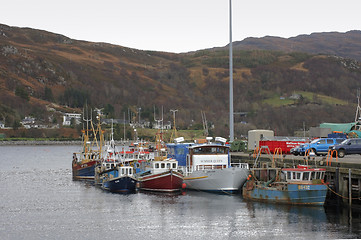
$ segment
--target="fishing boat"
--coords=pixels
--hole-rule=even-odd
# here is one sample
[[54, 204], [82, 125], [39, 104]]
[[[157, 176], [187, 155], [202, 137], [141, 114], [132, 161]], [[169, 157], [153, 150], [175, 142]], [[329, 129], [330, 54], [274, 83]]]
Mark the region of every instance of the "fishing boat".
[[120, 153], [116, 151], [115, 143], [113, 137], [113, 129], [112, 127], [111, 139], [105, 147], [106, 151], [105, 155], [97, 166], [95, 172], [95, 183], [103, 189], [111, 192], [118, 193], [131, 193], [136, 191], [136, 185], [137, 181], [134, 174], [133, 163], [132, 161], [128, 161], [120, 157]]
[[257, 168], [251, 169], [251, 173], [247, 181], [243, 187], [243, 191], [242, 194], [244, 199], [253, 200], [257, 200], [267, 202], [301, 205], [323, 205], [325, 201], [328, 187], [323, 180], [325, 175], [326, 169], [322, 168], [312, 168], [308, 166], [300, 165], [294, 168]]
[[182, 187], [183, 181], [183, 175], [178, 169], [178, 163], [176, 159], [168, 158], [167, 155], [166, 147], [162, 138], [162, 132], [158, 132], [156, 138], [156, 147], [154, 153], [154, 158], [137, 162], [137, 167], [139, 187], [140, 190], [150, 191], [157, 192], [166, 192], [171, 193], [180, 191]]
[[229, 147], [225, 145], [226, 139], [220, 137], [216, 137], [216, 142], [212, 143], [213, 137], [207, 137], [205, 143], [182, 143], [183, 139], [176, 139], [176, 143], [167, 145], [171, 157], [175, 157], [178, 161], [181, 168], [184, 174], [184, 180], [185, 188], [188, 189], [221, 193], [233, 193], [238, 192], [246, 180], [249, 172], [248, 165], [244, 163], [232, 165], [230, 163]]
[[82, 133], [83, 144], [80, 152], [73, 153], [72, 168], [72, 174], [74, 180], [94, 180], [95, 172], [95, 167], [100, 161], [102, 157], [103, 133], [101, 128], [100, 121], [98, 121], [97, 128], [94, 127], [92, 119], [83, 119], [86, 123], [86, 128], [83, 128]]

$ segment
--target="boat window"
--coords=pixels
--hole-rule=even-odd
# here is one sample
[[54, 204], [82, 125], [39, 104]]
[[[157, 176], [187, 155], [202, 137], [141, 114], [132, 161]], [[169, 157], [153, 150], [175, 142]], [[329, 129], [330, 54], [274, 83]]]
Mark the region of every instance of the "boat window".
[[128, 168], [125, 169], [125, 174], [128, 175]]
[[178, 156], [179, 155], [183, 155], [185, 151], [185, 149], [183, 148], [178, 148], [177, 151]]
[[171, 168], [176, 169], [177, 168], [177, 164], [175, 163], [173, 163], [173, 167]]
[[159, 168], [159, 163], [155, 163], [155, 168]]
[[287, 172], [287, 179], [290, 180], [291, 178], [291, 172]]
[[165, 163], [161, 163], [161, 168], [165, 168]]
[[301, 178], [301, 173], [299, 172], [297, 172], [297, 179], [300, 180]]
[[312, 172], [311, 175], [311, 179], [309, 180], [316, 179], [316, 172]]
[[304, 172], [303, 175], [303, 180], [309, 180], [310, 174], [310, 172]]
[[323, 179], [324, 179], [325, 172], [321, 172], [321, 174], [320, 178]]
[[167, 169], [170, 169], [170, 163], [167, 163]]
[[296, 173], [294, 172], [292, 172], [292, 179], [296, 179]]
[[121, 173], [122, 171], [122, 175], [124, 175], [124, 169], [123, 167]]
[[317, 172], [316, 179], [322, 179], [320, 178], [321, 176], [321, 172]]
[[129, 169], [129, 173], [131, 176], [132, 172], [132, 168]]

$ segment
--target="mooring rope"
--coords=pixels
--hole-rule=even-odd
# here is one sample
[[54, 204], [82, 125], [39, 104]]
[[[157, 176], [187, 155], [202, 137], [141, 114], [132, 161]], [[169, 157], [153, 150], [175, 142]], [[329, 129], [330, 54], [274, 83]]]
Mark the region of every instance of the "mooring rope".
[[[343, 196], [340, 194], [336, 192], [332, 189], [326, 184], [324, 184], [326, 187], [327, 185], [327, 187], [331, 192], [340, 197], [346, 199], [350, 199], [350, 198]], [[359, 198], [351, 198], [351, 200], [361, 200], [361, 197], [357, 197]]]

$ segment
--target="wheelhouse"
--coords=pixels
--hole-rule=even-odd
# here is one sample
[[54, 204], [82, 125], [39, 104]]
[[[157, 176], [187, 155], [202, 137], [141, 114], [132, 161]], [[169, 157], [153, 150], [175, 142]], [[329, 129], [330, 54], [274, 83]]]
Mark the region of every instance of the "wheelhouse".
[[326, 169], [320, 168], [309, 168], [306, 166], [300, 166], [297, 168], [286, 168], [281, 171], [285, 174], [286, 181], [289, 182], [295, 182], [308, 181], [319, 180], [323, 180], [325, 176]]

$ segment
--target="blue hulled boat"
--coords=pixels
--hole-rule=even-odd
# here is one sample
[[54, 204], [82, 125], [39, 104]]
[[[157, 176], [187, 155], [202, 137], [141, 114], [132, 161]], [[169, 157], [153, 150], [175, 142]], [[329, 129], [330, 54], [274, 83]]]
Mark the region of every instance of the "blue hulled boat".
[[244, 199], [257, 200], [267, 202], [301, 205], [323, 205], [325, 201], [328, 188], [327, 184], [324, 183], [323, 178], [324, 178], [326, 169], [320, 168], [310, 168], [307, 166], [299, 166], [296, 168], [254, 168], [252, 169], [247, 181], [244, 185], [242, 194]]
[[129, 166], [121, 166], [121, 164], [116, 164], [113, 168], [104, 171], [99, 174], [101, 179], [100, 185], [102, 189], [112, 192], [119, 193], [130, 193], [135, 192], [136, 188], [136, 184], [137, 182], [133, 174], [133, 167]]
[[132, 165], [133, 164], [132, 160], [121, 158], [121, 154], [116, 150], [115, 143], [113, 137], [113, 129], [112, 127], [111, 139], [105, 147], [106, 151], [103, 158], [97, 166], [95, 170], [95, 183], [103, 189], [111, 192], [120, 193], [131, 193], [136, 191], [136, 185], [137, 181], [134, 174], [134, 169]]

